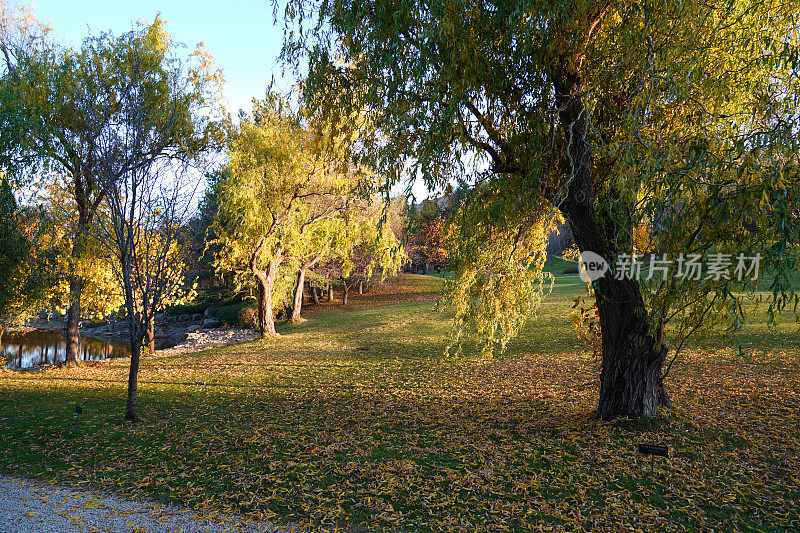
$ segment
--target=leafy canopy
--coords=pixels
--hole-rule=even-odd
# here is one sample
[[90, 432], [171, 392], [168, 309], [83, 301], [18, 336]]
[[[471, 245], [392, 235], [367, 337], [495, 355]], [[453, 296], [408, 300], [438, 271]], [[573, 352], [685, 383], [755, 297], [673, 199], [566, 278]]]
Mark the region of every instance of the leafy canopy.
[[56, 255], [55, 251], [48, 243], [48, 227], [41, 211], [33, 208], [23, 208], [18, 205], [8, 179], [4, 177], [0, 183], [0, 335], [7, 326], [21, 324], [42, 306], [46, 303], [50, 290], [55, 283], [54, 270]]
[[[252, 117], [243, 117], [239, 127], [231, 142], [227, 178], [221, 185], [219, 218], [225, 221], [220, 227], [221, 241], [225, 245], [218, 261], [218, 269], [237, 272], [240, 287], [248, 283], [250, 270], [264, 271], [274, 259], [301, 258], [333, 246], [335, 240], [342, 247], [343, 214], [358, 206], [358, 187], [360, 182], [371, 178], [369, 172], [360, 167], [351, 165], [340, 153], [330, 156], [328, 140], [319, 135], [278, 95], [268, 94], [266, 100], [255, 103]], [[277, 290], [273, 295], [276, 300], [282, 299], [287, 290]], [[282, 288], [288, 290], [291, 278], [284, 275]]]
[[[459, 215], [452, 253], [456, 271], [448, 292], [463, 332], [474, 327], [489, 344], [504, 344], [533, 309], [543, 291], [542, 256], [553, 209], [568, 211], [590, 194], [589, 215], [601, 230], [599, 251], [612, 262], [622, 253], [633, 253], [636, 228], [648, 227], [660, 251], [674, 258], [680, 253], [762, 254], [762, 271], [771, 273], [772, 312], [799, 301], [789, 280], [798, 263], [800, 181], [797, 176], [798, 86], [798, 2], [767, 1], [717, 2], [656, 2], [530, 1], [501, 3], [434, 1], [307, 2], [290, 0], [285, 12], [288, 21], [283, 60], [300, 71], [308, 61], [302, 96], [310, 110], [331, 118], [337, 130], [360, 129], [352, 117], [361, 117], [372, 129], [359, 131], [359, 156], [396, 182], [406, 176], [420, 176], [432, 186], [456, 180], [474, 188]], [[653, 326], [676, 322], [676, 346], [701, 326], [725, 319], [736, 328], [744, 316], [743, 298], [758, 286], [725, 279], [682, 280], [640, 282]]]

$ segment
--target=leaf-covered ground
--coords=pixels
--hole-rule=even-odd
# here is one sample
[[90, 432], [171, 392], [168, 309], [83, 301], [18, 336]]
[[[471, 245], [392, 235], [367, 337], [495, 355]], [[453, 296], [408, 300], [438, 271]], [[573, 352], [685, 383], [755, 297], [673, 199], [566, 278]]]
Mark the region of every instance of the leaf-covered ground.
[[[677, 409], [647, 423], [597, 421], [591, 412], [596, 406], [598, 361], [582, 352], [569, 321], [571, 298], [583, 288], [574, 278], [559, 278], [557, 289], [525, 334], [511, 345], [508, 354], [490, 362], [473, 355], [457, 359], [443, 357], [449, 322], [433, 311], [433, 302], [422, 296], [436, 284], [431, 278], [407, 277], [391, 286], [404, 293], [401, 303], [321, 310], [301, 324], [283, 326], [282, 337], [177, 357], [146, 360], [140, 376], [142, 424], [132, 426], [122, 423], [126, 361], [38, 373], [0, 373], [0, 470], [9, 474], [78, 483], [187, 503], [210, 512], [238, 512], [283, 523], [306, 523], [315, 529], [336, 527], [420, 531], [504, 531], [597, 529], [782, 531], [800, 528], [800, 343], [795, 324], [784, 322], [775, 332], [754, 328], [747, 338], [757, 353], [748, 361], [712, 338], [678, 360], [667, 385]], [[638, 443], [664, 444], [670, 447], [670, 458], [651, 461], [636, 455]], [[74, 404], [84, 405], [83, 419], [75, 421]]]

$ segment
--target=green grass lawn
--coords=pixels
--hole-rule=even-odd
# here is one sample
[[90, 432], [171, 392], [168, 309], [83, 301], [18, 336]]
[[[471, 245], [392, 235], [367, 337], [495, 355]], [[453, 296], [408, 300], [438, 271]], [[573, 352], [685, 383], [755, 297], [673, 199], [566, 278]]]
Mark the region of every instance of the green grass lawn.
[[[235, 511], [285, 524], [306, 523], [312, 527], [422, 531], [524, 531], [543, 526], [555, 529], [730, 530], [783, 531], [800, 527], [800, 346], [796, 323], [786, 318], [771, 332], [759, 322], [741, 334], [758, 352], [747, 361], [719, 335], [696, 342], [675, 364], [668, 385], [676, 410], [655, 420], [600, 422], [592, 415], [597, 399], [599, 362], [577, 341], [570, 318], [572, 299], [586, 289], [576, 276], [558, 276], [555, 290], [521, 337], [510, 343], [508, 352], [488, 362], [469, 347], [459, 359], [442, 355], [450, 335], [448, 320], [433, 310], [439, 277], [405, 276], [353, 300], [346, 310], [336, 303], [308, 309], [307, 322], [280, 325], [281, 336], [178, 357], [145, 359], [140, 376], [140, 425], [122, 423], [127, 359], [70, 369], [0, 374], [0, 470], [7, 474], [57, 480], [182, 502], [207, 511]], [[636, 454], [637, 443], [668, 444], [672, 456], [651, 463]], [[86, 407], [81, 421], [75, 421], [74, 404]]]

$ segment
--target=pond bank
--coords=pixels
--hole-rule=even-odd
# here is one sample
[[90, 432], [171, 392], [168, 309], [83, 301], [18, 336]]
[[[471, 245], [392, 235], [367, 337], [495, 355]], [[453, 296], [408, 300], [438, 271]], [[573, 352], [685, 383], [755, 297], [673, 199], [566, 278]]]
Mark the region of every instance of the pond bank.
[[[5, 337], [5, 351], [0, 347], [0, 352], [7, 357], [6, 363], [0, 364], [0, 368], [12, 371], [41, 369], [62, 364], [65, 356], [65, 341], [64, 337], [34, 341], [34, 345], [29, 346], [17, 337], [20, 333], [26, 336], [43, 337], [61, 335], [61, 329], [55, 321], [37, 321], [31, 324], [36, 327], [19, 328]], [[180, 342], [158, 343], [155, 357], [171, 356], [220, 347], [225, 345], [247, 341], [259, 337], [258, 333], [250, 329], [220, 327], [206, 329], [201, 326], [192, 326], [181, 333]], [[83, 362], [130, 357], [126, 338], [116, 335], [98, 333], [97, 329], [111, 329], [106, 326], [99, 328], [85, 328], [82, 332], [83, 344]], [[176, 337], [171, 339], [177, 341]]]

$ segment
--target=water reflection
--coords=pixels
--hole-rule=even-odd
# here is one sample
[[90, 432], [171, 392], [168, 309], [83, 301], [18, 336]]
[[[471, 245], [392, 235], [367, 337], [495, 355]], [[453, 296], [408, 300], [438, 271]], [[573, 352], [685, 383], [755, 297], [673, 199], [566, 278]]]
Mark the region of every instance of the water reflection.
[[[5, 333], [2, 338], [2, 346], [0, 350], [0, 356], [10, 359], [4, 367], [14, 370], [36, 366], [63, 362], [66, 358], [66, 338], [58, 331], [33, 330], [29, 332], [15, 332]], [[129, 347], [122, 345], [117, 345], [89, 337], [81, 337], [81, 344], [82, 360], [97, 360], [130, 355]]]

